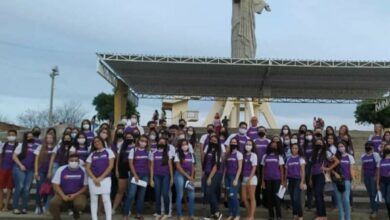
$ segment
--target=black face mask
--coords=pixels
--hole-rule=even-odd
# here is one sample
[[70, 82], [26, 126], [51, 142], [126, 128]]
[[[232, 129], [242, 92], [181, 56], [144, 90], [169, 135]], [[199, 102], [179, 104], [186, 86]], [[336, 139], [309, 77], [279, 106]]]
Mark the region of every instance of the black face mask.
[[305, 130], [300, 130], [300, 133], [303, 134], [307, 131]]
[[163, 144], [159, 144], [158, 143], [157, 148], [162, 149], [166, 147], [167, 146]]
[[68, 140], [64, 140], [64, 144], [66, 145], [70, 145], [71, 143], [72, 142]]
[[259, 133], [258, 131], [258, 135], [261, 137], [264, 137], [265, 136], [265, 132], [260, 131]]
[[213, 148], [217, 148], [218, 146], [218, 144], [216, 143], [210, 143], [210, 146]]
[[320, 149], [322, 148], [322, 145], [317, 145], [319, 144], [315, 145], [315, 148]]
[[370, 146], [366, 146], [365, 149], [366, 152], [370, 152], [372, 149], [372, 147]]
[[184, 124], [179, 124], [179, 126], [182, 130], [185, 126]]
[[32, 133], [34, 137], [39, 137], [40, 135], [40, 131], [33, 131]]
[[232, 151], [236, 149], [238, 149], [238, 145], [236, 144], [231, 144], [230, 147], [231, 152]]
[[27, 143], [34, 143], [34, 139], [27, 139]]
[[117, 133], [116, 137], [117, 135], [117, 138], [123, 138], [124, 134], [122, 133]]
[[384, 149], [384, 154], [386, 155], [390, 154], [390, 149]]
[[134, 143], [134, 139], [128, 139], [125, 141], [129, 144], [133, 144]]
[[213, 129], [208, 129], [207, 132], [209, 134], [213, 133]]

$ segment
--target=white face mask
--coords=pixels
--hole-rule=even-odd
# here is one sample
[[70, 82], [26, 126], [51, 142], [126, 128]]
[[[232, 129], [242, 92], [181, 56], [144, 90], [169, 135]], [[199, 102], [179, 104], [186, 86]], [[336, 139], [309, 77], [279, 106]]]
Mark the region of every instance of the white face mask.
[[307, 137], [306, 135], [306, 140], [311, 141], [313, 137], [312, 135], [308, 135]]
[[77, 133], [71, 133], [71, 137], [74, 138], [77, 136]]
[[288, 134], [288, 129], [283, 129], [283, 134]]
[[189, 147], [188, 145], [184, 145], [181, 147], [184, 152], [188, 151]]
[[10, 142], [14, 142], [16, 140], [16, 136], [7, 136], [7, 140]]
[[88, 124], [84, 124], [83, 127], [84, 130], [89, 130], [90, 126]]
[[191, 136], [193, 135], [193, 131], [188, 131], [188, 135]]
[[346, 150], [345, 147], [339, 147], [338, 149], [341, 153], [345, 153]]
[[69, 167], [69, 168], [73, 169], [77, 169], [79, 166], [79, 162], [71, 161], [71, 163], [70, 161], [68, 165]]
[[84, 138], [81, 138], [77, 139], [77, 140], [79, 144], [84, 144], [86, 141], [86, 139]]
[[178, 136], [178, 139], [182, 140], [180, 139], [185, 139], [185, 136], [186, 135], [182, 134]]
[[156, 138], [156, 136], [155, 135], [151, 135], [149, 136], [150, 140], [155, 140]]
[[246, 151], [251, 152], [252, 148], [252, 145], [246, 145], [245, 148]]
[[244, 134], [247, 132], [246, 128], [239, 128], [239, 133], [243, 135]]
[[137, 123], [137, 119], [135, 118], [131, 118], [131, 121], [130, 119], [131, 124], [136, 124]]
[[122, 124], [126, 125], [128, 120], [126, 119], [122, 119], [121, 122]]
[[291, 139], [291, 144], [297, 144], [298, 142], [298, 140], [296, 139]]
[[101, 132], [100, 137], [105, 140], [108, 136], [106, 133], [102, 133]]
[[290, 144], [290, 140], [286, 140], [285, 139], [284, 144], [289, 145]]

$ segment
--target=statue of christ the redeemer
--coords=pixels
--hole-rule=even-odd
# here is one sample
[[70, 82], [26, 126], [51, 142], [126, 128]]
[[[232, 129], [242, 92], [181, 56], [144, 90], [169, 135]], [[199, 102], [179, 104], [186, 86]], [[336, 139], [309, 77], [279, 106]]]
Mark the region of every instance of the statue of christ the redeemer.
[[232, 45], [231, 50], [231, 54], [232, 58], [255, 58], [256, 54], [256, 48], [255, 25], [255, 13], [260, 14], [264, 9], [267, 11], [271, 11], [270, 6], [263, 0], [233, 0], [233, 4], [232, 25], [232, 32], [231, 41]]

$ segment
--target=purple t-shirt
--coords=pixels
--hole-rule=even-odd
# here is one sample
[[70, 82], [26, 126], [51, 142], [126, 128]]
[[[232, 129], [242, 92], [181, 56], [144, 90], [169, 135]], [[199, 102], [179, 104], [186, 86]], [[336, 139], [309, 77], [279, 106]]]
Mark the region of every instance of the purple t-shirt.
[[382, 142], [382, 137], [380, 136], [375, 135], [371, 137], [371, 141], [374, 147], [374, 152], [379, 152], [379, 148]]
[[86, 146], [80, 146], [78, 150], [76, 150], [76, 154], [79, 156], [80, 160], [84, 161], [85, 162], [88, 157], [89, 153], [88, 147]]
[[181, 163], [180, 161], [179, 156], [177, 153], [175, 156], [174, 162], [179, 162], [181, 166], [186, 173], [191, 175], [193, 167], [194, 160], [193, 156], [190, 152], [186, 152], [185, 154], [184, 152], [184, 158], [182, 162]]
[[258, 134], [257, 127], [249, 127], [249, 129], [247, 131], [247, 136], [253, 140], [253, 141], [257, 139], [258, 138], [259, 138]]
[[86, 145], [90, 145], [91, 144], [94, 137], [95, 136], [93, 132], [88, 130], [86, 131], [84, 131], [84, 135], [86, 136]]
[[301, 179], [301, 165], [303, 165], [305, 160], [298, 156], [292, 156], [288, 158], [286, 163], [287, 173], [287, 178], [292, 179]]
[[374, 154], [372, 153], [370, 154], [364, 154], [361, 159], [362, 161], [362, 168], [364, 172], [364, 176], [374, 177], [376, 175], [377, 167], [377, 163], [374, 157]]
[[380, 162], [379, 168], [380, 170], [380, 176], [383, 177], [390, 177], [390, 158], [383, 158]]
[[59, 184], [61, 188], [65, 195], [76, 193], [82, 189], [87, 183], [86, 178], [86, 174], [84, 170], [80, 167], [76, 169], [70, 169], [66, 164], [58, 169], [54, 177], [53, 178], [52, 183], [57, 184]]
[[[91, 170], [95, 177], [100, 177], [105, 171], [109, 166], [109, 163], [110, 159], [115, 157], [113, 153], [110, 149], [104, 149], [100, 151], [95, 151], [91, 153], [87, 159], [87, 162], [91, 164]], [[106, 175], [109, 176], [110, 176], [110, 174]]]
[[267, 147], [270, 142], [270, 140], [266, 138], [262, 139], [258, 138], [254, 140], [255, 146], [255, 151], [257, 155], [258, 159], [258, 163], [260, 164], [262, 159], [266, 152]]
[[[163, 165], [163, 150], [157, 150], [152, 153], [151, 158], [152, 159], [154, 163], [153, 164], [154, 175], [163, 176], [169, 175], [169, 167], [168, 163], [165, 165]], [[168, 156], [168, 161], [169, 159], [169, 154]]]
[[350, 161], [352, 160], [350, 156], [351, 155], [345, 154], [347, 155], [343, 155], [340, 162], [341, 163], [341, 167], [342, 173], [346, 181], [347, 180], [352, 180], [351, 169], [351, 165], [354, 164], [354, 161]]
[[236, 174], [238, 170], [238, 166], [239, 160], [243, 160], [243, 156], [241, 152], [237, 151], [234, 152], [230, 154], [229, 155], [226, 160], [226, 173], [229, 175], [236, 175]]
[[17, 145], [6, 142], [3, 146], [2, 152], [0, 155], [2, 158], [2, 163], [0, 164], [0, 168], [3, 169], [12, 169], [14, 162], [12, 158], [14, 150], [16, 146]]
[[134, 148], [129, 154], [129, 159], [132, 159], [133, 161], [134, 169], [136, 170], [137, 174], [142, 176], [147, 175], [150, 173], [149, 170], [149, 153], [146, 149]]
[[281, 180], [280, 166], [284, 164], [283, 158], [279, 155], [277, 155], [273, 153], [269, 154], [264, 155], [262, 162], [262, 164], [264, 168], [264, 179], [267, 180]]
[[[27, 151], [24, 158], [21, 161], [21, 163], [25, 166], [27, 170], [33, 170], [34, 168], [35, 156], [34, 152], [39, 145], [35, 144], [28, 144], [27, 147]], [[21, 151], [20, 153], [22, 153]]]
[[243, 171], [242, 171], [244, 179], [245, 177], [249, 177], [251, 175], [252, 169], [255, 165], [256, 168], [257, 164], [257, 158], [256, 154], [252, 153], [248, 154], [243, 155]]
[[310, 161], [312, 160], [313, 146], [312, 142], [308, 142], [305, 148], [304, 147], [304, 152], [306, 160], [306, 161]]

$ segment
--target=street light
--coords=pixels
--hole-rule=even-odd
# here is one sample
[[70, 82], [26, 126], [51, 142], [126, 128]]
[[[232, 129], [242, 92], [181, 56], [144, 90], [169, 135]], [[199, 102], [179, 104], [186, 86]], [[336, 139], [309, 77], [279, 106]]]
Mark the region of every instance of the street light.
[[53, 103], [54, 87], [55, 77], [59, 75], [59, 73], [58, 66], [54, 66], [50, 75], [49, 75], [51, 78], [51, 92], [50, 99], [49, 116], [49, 126], [52, 126], [53, 122], [52, 114], [53, 108]]

